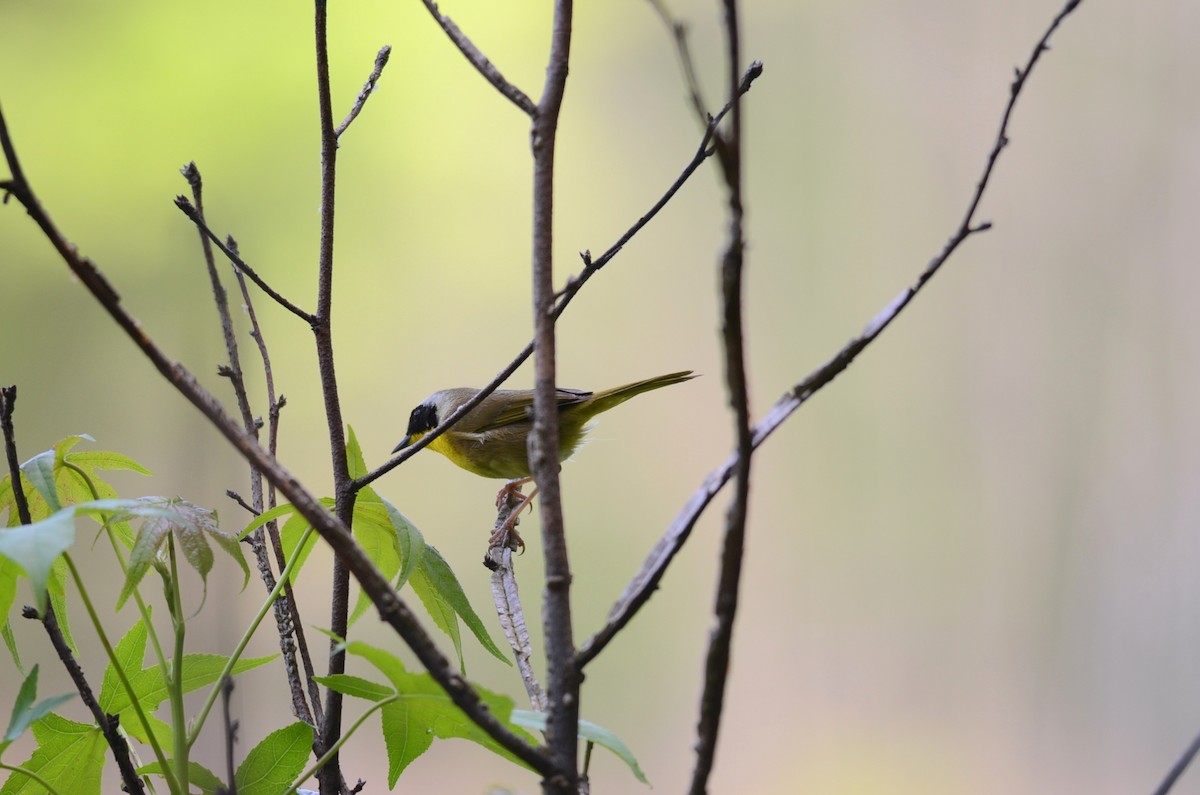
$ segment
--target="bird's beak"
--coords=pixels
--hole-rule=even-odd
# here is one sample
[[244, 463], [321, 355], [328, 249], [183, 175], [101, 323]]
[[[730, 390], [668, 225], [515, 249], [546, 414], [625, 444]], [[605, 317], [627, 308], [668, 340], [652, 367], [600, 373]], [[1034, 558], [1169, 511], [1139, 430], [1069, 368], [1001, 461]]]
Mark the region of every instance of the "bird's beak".
[[408, 435], [393, 449], [392, 453], [393, 455], [399, 452], [410, 445], [412, 441], [412, 436]]

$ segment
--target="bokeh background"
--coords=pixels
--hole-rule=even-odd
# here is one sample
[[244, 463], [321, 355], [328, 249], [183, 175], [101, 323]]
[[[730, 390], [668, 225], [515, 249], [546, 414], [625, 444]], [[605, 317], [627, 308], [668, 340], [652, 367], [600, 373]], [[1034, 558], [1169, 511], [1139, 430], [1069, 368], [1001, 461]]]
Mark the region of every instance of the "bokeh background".
[[[794, 417], [757, 456], [741, 615], [714, 793], [1149, 792], [1200, 727], [1200, 443], [1195, 230], [1200, 204], [1199, 6], [1187, 2], [1086, 3], [1061, 29], [1023, 96], [981, 217], [996, 228], [971, 240], [905, 315], [846, 373]], [[314, 305], [319, 178], [310, 7], [282, 1], [0, 3], [0, 97], [27, 172], [58, 224], [104, 270], [148, 333], [223, 397], [222, 345], [194, 231], [173, 205], [183, 163], [195, 159], [205, 176], [208, 217], [273, 285], [305, 307]], [[993, 140], [1013, 72], [1061, 5], [1057, 0], [745, 3], [744, 54], [767, 65], [746, 102], [749, 356], [755, 412], [824, 360], [916, 276], [958, 223]], [[379, 89], [341, 144], [334, 332], [343, 407], [373, 465], [386, 461], [412, 406], [436, 388], [484, 383], [530, 338], [528, 121], [469, 68], [416, 1], [338, 4], [330, 21], [336, 113], [347, 111], [381, 44], [395, 47]], [[731, 448], [717, 341], [715, 266], [725, 236], [719, 181], [707, 167], [574, 303], [559, 325], [560, 382], [591, 389], [688, 367], [705, 378], [642, 398], [603, 418], [590, 444], [563, 470], [579, 638], [589, 635], [678, 507]], [[81, 431], [153, 468], [153, 478], [116, 477], [125, 495], [176, 494], [217, 509], [231, 532], [247, 519], [223, 492], [248, 491], [246, 469], [202, 418], [164, 383], [68, 272], [13, 201], [0, 211], [0, 381], [19, 384], [18, 435], [23, 459]], [[667, 35], [645, 2], [579, 3], [559, 151], [556, 251], [559, 282], [578, 269], [577, 251], [603, 251], [673, 180], [699, 141]], [[583, 713], [628, 741], [658, 792], [679, 792], [687, 780], [724, 501], [717, 501], [644, 613], [588, 671]], [[491, 613], [483, 553], [496, 483], [470, 477], [433, 454], [419, 456], [377, 484], [445, 554], [485, 618]], [[315, 492], [329, 493], [329, 455], [310, 332], [264, 298], [256, 299], [286, 406], [279, 455]], [[527, 94], [539, 96], [548, 34], [547, 3], [458, 0], [442, 7]], [[439, 742], [399, 782], [405, 792], [537, 791], [535, 778], [461, 741]], [[187, 637], [193, 651], [227, 652], [262, 594], [224, 565]], [[243, 677], [233, 699], [244, 749], [289, 719], [286, 692], [274, 670]], [[723, 91], [716, 3], [676, 0], [714, 110]], [[343, 755], [346, 773], [385, 791], [383, 745], [368, 732]], [[305, 622], [327, 627], [327, 557], [309, 562], [303, 592]], [[471, 678], [521, 699], [516, 675], [468, 643]], [[643, 791], [619, 762], [602, 752], [594, 756], [593, 792]], [[534, 517], [520, 570], [530, 613], [538, 611], [541, 559]], [[111, 562], [79, 541], [95, 590], [113, 589]], [[50, 658], [41, 635], [19, 625], [26, 662]], [[368, 617], [356, 636], [399, 651], [400, 643]], [[221, 767], [216, 726], [196, 751], [210, 768]], [[3, 662], [0, 705], [12, 702], [15, 675]], [[43, 693], [63, 691], [62, 675], [43, 665]], [[74, 622], [83, 648], [99, 653], [78, 612]], [[133, 618], [128, 606], [108, 629], [119, 635]], [[1200, 793], [1200, 770], [1175, 791]], [[251, 653], [276, 648], [267, 628]], [[253, 373], [254, 352], [243, 332], [243, 359]]]

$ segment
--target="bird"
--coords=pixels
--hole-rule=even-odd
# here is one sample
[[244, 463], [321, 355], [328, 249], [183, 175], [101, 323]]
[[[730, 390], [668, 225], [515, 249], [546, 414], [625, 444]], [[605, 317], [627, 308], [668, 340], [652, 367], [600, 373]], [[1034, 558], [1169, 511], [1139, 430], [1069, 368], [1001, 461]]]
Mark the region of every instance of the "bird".
[[[508, 480], [497, 502], [533, 478], [528, 456], [528, 440], [532, 427], [534, 390], [496, 390], [428, 446], [462, 468], [482, 477]], [[595, 392], [563, 388], [556, 389], [559, 424], [558, 461], [570, 459], [584, 441], [593, 418], [640, 394], [696, 378], [694, 371], [686, 370], [658, 376]], [[437, 391], [412, 409], [404, 439], [392, 450], [395, 454], [419, 441], [477, 393], [478, 389], [462, 387]], [[535, 488], [511, 514], [514, 519], [536, 494]], [[502, 533], [493, 534], [494, 542]]]

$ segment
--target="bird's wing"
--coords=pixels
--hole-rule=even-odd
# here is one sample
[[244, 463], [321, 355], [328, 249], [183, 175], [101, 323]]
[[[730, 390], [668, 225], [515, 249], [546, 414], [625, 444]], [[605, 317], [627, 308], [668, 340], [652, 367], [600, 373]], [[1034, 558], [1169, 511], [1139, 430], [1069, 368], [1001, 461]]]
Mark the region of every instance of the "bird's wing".
[[[532, 414], [533, 399], [531, 393], [513, 399], [503, 410], [488, 423], [489, 427], [493, 428], [529, 420]], [[558, 388], [557, 393], [557, 408], [561, 411], [566, 407], [584, 402], [592, 396], [592, 392], [562, 388]]]

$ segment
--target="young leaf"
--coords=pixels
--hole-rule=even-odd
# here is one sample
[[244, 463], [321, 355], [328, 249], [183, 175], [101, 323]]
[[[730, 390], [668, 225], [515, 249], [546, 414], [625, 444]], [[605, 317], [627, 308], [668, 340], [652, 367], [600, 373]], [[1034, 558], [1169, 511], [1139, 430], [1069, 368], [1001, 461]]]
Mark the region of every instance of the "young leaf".
[[[640, 783], [651, 786], [628, 746], [612, 732], [592, 722], [579, 720], [579, 738], [607, 748], [627, 764]], [[546, 713], [513, 709], [510, 720], [515, 724], [544, 733], [547, 724]]]
[[[426, 546], [422, 534], [391, 503], [380, 497], [369, 487], [361, 492], [354, 509], [353, 532], [356, 539], [383, 575], [394, 582], [397, 589], [404, 585], [424, 556]], [[371, 605], [370, 599], [361, 590], [350, 619], [352, 625]]]
[[[217, 776], [205, 767], [193, 761], [188, 761], [188, 768], [189, 782], [192, 787], [199, 789], [201, 795], [216, 795], [227, 790], [226, 784], [220, 780]], [[162, 769], [158, 762], [152, 762], [135, 770], [138, 775], [162, 775]]]
[[56, 512], [62, 509], [59, 499], [54, 476], [55, 450], [50, 450], [39, 454], [20, 466], [20, 470], [33, 486], [41, 497], [49, 506], [51, 512]]
[[[183, 673], [180, 683], [183, 692], [187, 693], [212, 683], [220, 677], [227, 660], [225, 656], [210, 654], [190, 654], [183, 657]], [[136, 696], [145, 710], [153, 710], [168, 697], [168, 690], [161, 670], [156, 665], [136, 671], [127, 671], [127, 677]], [[230, 672], [235, 675], [274, 660], [277, 654], [253, 658], [240, 658]], [[114, 692], [109, 706], [110, 710], [119, 712], [129, 707], [131, 703], [123, 687]]]
[[118, 610], [137, 586], [151, 566], [155, 564], [169, 535], [176, 538], [187, 561], [200, 575], [205, 584], [213, 562], [213, 555], [207, 539], [212, 540], [241, 566], [244, 575], [243, 588], [249, 579], [249, 568], [234, 537], [224, 533], [217, 528], [215, 513], [179, 498], [146, 497], [135, 501], [133, 505], [118, 513], [114, 520], [123, 521], [137, 518], [143, 520], [134, 542], [125, 583], [117, 603]]
[[3, 740], [13, 741], [19, 738], [30, 724], [51, 712], [59, 705], [73, 698], [76, 694], [70, 693], [49, 698], [35, 704], [38, 676], [38, 666], [34, 665], [30, 673], [23, 681], [13, 708], [11, 718]]
[[314, 677], [314, 681], [342, 694], [372, 701], [379, 701], [396, 693], [392, 688], [360, 677], [342, 674]]
[[[508, 664], [513, 664], [494, 642], [482, 621], [472, 608], [460, 584], [448, 564], [435, 547], [427, 545], [421, 561], [411, 581], [412, 585], [436, 623], [440, 626], [439, 615], [448, 610], [460, 617], [484, 648], [498, 659]], [[461, 647], [458, 638], [457, 624], [451, 614], [446, 622], [453, 626], [453, 633], [444, 628], [454, 641], [462, 665]]]
[[355, 433], [351, 425], [347, 425], [347, 441], [346, 445], [347, 461], [350, 478], [356, 478], [361, 477], [368, 472], [363, 455]]
[[33, 524], [0, 529], [0, 554], [20, 566], [31, 580], [39, 609], [45, 610], [47, 584], [55, 560], [75, 542], [74, 508], [67, 508]]
[[250, 751], [235, 773], [235, 782], [239, 795], [276, 795], [289, 791], [288, 787], [303, 770], [312, 751], [313, 731], [306, 723], [298, 722], [271, 733]]
[[148, 629], [144, 621], [139, 619], [122, 637], [115, 647], [113, 656], [105, 670], [97, 703], [106, 714], [116, 714], [123, 708], [116, 703], [120, 694], [124, 706], [128, 706], [129, 700], [118, 675], [117, 666], [128, 675], [142, 671], [148, 636]]
[[[74, 795], [100, 795], [101, 778], [107, 746], [98, 727], [73, 722], [51, 713], [32, 723], [31, 729], [38, 746], [30, 758], [19, 766], [37, 773], [59, 792]], [[11, 776], [0, 790], [0, 795], [16, 795], [26, 793], [43, 793], [45, 789], [23, 776]]]

